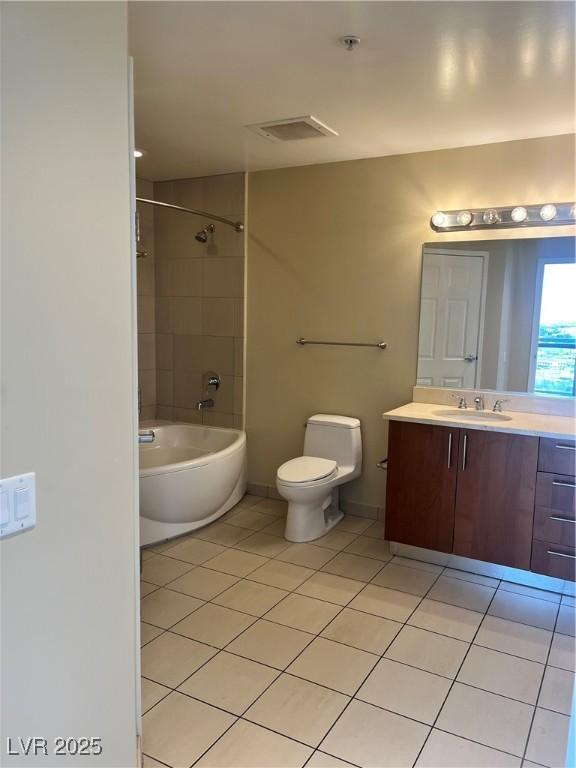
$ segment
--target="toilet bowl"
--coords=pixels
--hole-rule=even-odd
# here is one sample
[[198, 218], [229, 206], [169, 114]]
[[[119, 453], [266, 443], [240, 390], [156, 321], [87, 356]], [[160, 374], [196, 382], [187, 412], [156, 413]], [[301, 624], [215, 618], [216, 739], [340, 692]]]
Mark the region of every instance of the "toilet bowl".
[[297, 542], [310, 541], [321, 537], [342, 519], [343, 514], [339, 507], [339, 486], [359, 476], [361, 472], [362, 454], [360, 423], [358, 419], [345, 416], [318, 414], [307, 420], [303, 455], [285, 462], [277, 470], [276, 484], [279, 494], [288, 501], [288, 508], [285, 535], [286, 540]]

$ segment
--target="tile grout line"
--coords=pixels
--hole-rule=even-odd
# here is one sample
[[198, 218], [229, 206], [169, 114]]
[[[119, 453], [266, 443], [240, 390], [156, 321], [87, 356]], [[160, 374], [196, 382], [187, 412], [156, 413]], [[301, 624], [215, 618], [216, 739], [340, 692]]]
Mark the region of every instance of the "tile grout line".
[[[292, 675], [291, 674], [291, 673], [286, 672], [286, 669], [298, 659], [301, 655], [312, 643], [316, 639], [319, 637], [319, 633], [314, 634], [310, 633], [307, 634], [311, 634], [311, 639], [292, 660], [288, 663], [284, 669], [280, 670], [278, 675], [274, 679], [256, 698], [251, 704], [247, 707], [242, 716], [241, 716], [237, 719], [239, 719], [245, 720], [244, 719], [243, 715], [252, 707], [269, 689], [279, 678], [283, 674], [288, 674], [291, 676], [296, 677], [298, 676]], [[258, 620], [257, 618], [251, 625], [244, 630], [220, 650], [223, 651], [227, 649], [229, 645], [237, 639], [255, 624]], [[303, 582], [292, 590], [289, 594], [293, 593], [309, 579], [319, 571], [316, 571], [312, 574]], [[357, 595], [354, 595], [345, 605], [341, 606], [341, 609], [337, 615], [339, 615]], [[226, 731], [208, 748], [210, 749], [224, 736], [227, 731]], [[311, 747], [315, 750], [314, 751], [319, 747], [321, 742], [325, 739], [327, 734], [329, 730], [321, 739], [318, 745], [318, 747]], [[278, 734], [297, 742], [298, 743], [304, 743], [283, 734]], [[343, 711], [345, 711], [352, 700], [351, 696], [349, 701], [344, 708]], [[194, 673], [193, 672], [188, 678], [179, 685], [183, 685], [185, 681], [191, 678]], [[202, 757], [209, 750], [205, 750], [207, 751], [203, 753], [204, 754], [197, 759], [200, 760]], [[316, 685], [318, 684], [311, 681], [305, 681]], [[261, 727], [267, 728], [265, 727], [267, 726], [263, 726], [259, 724], [255, 724]], [[339, 693], [342, 695], [347, 695], [337, 691], [334, 692]], [[386, 562], [383, 566], [383, 568], [384, 568], [387, 563]], [[262, 616], [260, 620], [265, 620]], [[252, 722], [246, 719], [245, 721], [248, 722]], [[362, 591], [363, 587], [358, 594], [359, 594]], [[228, 651], [226, 652], [230, 653], [234, 652]], [[215, 654], [214, 658], [219, 654]], [[374, 667], [372, 667], [370, 671], [371, 672]], [[273, 730], [269, 728], [268, 728], [266, 729], [269, 730]], [[305, 745], [310, 748], [310, 745]], [[234, 655], [238, 655], [239, 657], [239, 654], [232, 654]], [[248, 660], [254, 661], [256, 661], [252, 659]], [[375, 666], [378, 662], [377, 662], [373, 665]], [[234, 722], [230, 727], [235, 724]], [[238, 720], [234, 721], [238, 723]], [[275, 731], [271, 731], [275, 733], [277, 732]], [[280, 626], [285, 626], [283, 625], [277, 625]], [[319, 686], [322, 687], [327, 687], [325, 686]], [[258, 663], [262, 663], [260, 662], [255, 662]], [[338, 552], [334, 555], [338, 554]], [[299, 630], [297, 631], [301, 631], [303, 630]], [[240, 658], [244, 658], [246, 657], [242, 657]], [[206, 663], [208, 663], [209, 659]], [[327, 690], [331, 690], [333, 689], [329, 689]], [[195, 763], [199, 761], [196, 761], [195, 761]], [[272, 607], [271, 609], [268, 610], [272, 610]], [[276, 668], [272, 668], [275, 669], [276, 671]]]
[[[442, 704], [435, 718], [430, 731], [415, 761], [414, 765], [418, 760], [427, 743], [431, 733], [434, 731], [439, 718], [453, 689], [459, 675], [474, 644], [474, 642], [487, 615], [490, 607], [497, 593], [499, 585], [495, 590], [493, 595], [484, 613], [483, 619], [478, 626], [468, 646], [468, 648], [460, 664], [452, 682], [449, 688]], [[479, 742], [476, 742], [488, 748], [497, 750], [498, 748]], [[467, 738], [457, 734], [455, 734], [449, 731], [444, 731], [460, 738]], [[522, 760], [522, 756], [516, 755], [513, 756], [518, 757]], [[507, 752], [507, 750], [499, 749], [499, 751]], [[484, 689], [476, 689], [480, 691]], [[486, 691], [490, 693], [494, 692]]]
[[[320, 742], [319, 747], [321, 746], [351, 705], [353, 701], [362, 701], [356, 698], [357, 694], [360, 690], [386, 652], [389, 646], [388, 645], [383, 654], [380, 655], [380, 659], [373, 666], [357, 688], [347, 704], [325, 734]], [[444, 571], [444, 567], [438, 574], [436, 578], [425, 594], [418, 602], [402, 624], [406, 626], [408, 621], [421, 603], [428, 592], [437, 581], [440, 576]]]
[[544, 670], [540, 682], [536, 699], [525, 743], [522, 759], [522, 764], [525, 762], [528, 749], [530, 738], [532, 734], [532, 730], [538, 707], [538, 703], [542, 689], [548, 666], [548, 659], [549, 659], [555, 632], [559, 617], [560, 611], [560, 604], [558, 604], [554, 623], [548, 648]]
[[[331, 638], [324, 637], [322, 634], [337, 618], [350, 604], [355, 598], [364, 591], [367, 586], [373, 584], [374, 581], [390, 563], [394, 561], [394, 556], [391, 557], [384, 561], [377, 558], [373, 558], [368, 555], [363, 554], [359, 554], [352, 552], [347, 552], [345, 548], [338, 550], [333, 550], [333, 555], [324, 563], [318, 568], [309, 568], [314, 572], [311, 574], [299, 584], [294, 587], [290, 590], [282, 590], [287, 593], [275, 604], [268, 609], [262, 615], [258, 616], [253, 615], [243, 611], [239, 611], [235, 608], [228, 608], [228, 606], [220, 606], [230, 610], [234, 610], [244, 615], [248, 615], [255, 620], [244, 630], [238, 635], [227, 643], [223, 648], [214, 647], [207, 643], [202, 643], [202, 641], [196, 641], [215, 649], [216, 653], [209, 659], [205, 662], [179, 684], [179, 686], [183, 685], [187, 681], [212, 659], [217, 657], [219, 653], [226, 650], [226, 652], [238, 657], [242, 658], [246, 658], [232, 652], [227, 650], [228, 646], [232, 643], [245, 632], [256, 624], [260, 620], [264, 620], [277, 625], [287, 627], [291, 629], [298, 629], [289, 625], [284, 625], [267, 618], [266, 617], [276, 606], [284, 601], [289, 595], [294, 594], [301, 594], [296, 591], [306, 583], [314, 576], [318, 573], [325, 573], [328, 575], [336, 576], [342, 578], [350, 579], [350, 580], [355, 581], [362, 585], [359, 591], [356, 595], [352, 596], [348, 602], [343, 605], [336, 603], [332, 603], [322, 598], [313, 597], [312, 599], [320, 600], [322, 602], [327, 603], [330, 605], [337, 605], [340, 609], [336, 615], [322, 628], [316, 633], [305, 632], [305, 634], [310, 634], [311, 638], [304, 648], [292, 659], [284, 669], [279, 670], [276, 668], [263, 663], [259, 661], [258, 662], [253, 659], [248, 659], [256, 663], [262, 664], [268, 668], [272, 669], [278, 673], [274, 678], [270, 684], [264, 689], [254, 701], [245, 708], [242, 714], [238, 716], [233, 713], [231, 713], [226, 710], [221, 710], [229, 714], [237, 719], [232, 723], [230, 727], [236, 723], [240, 719], [245, 720], [245, 722], [253, 722], [243, 717], [246, 713], [268, 690], [283, 674], [299, 679], [302, 679], [312, 684], [317, 685], [323, 688], [334, 691], [341, 695], [345, 695], [349, 696], [349, 694], [343, 694], [342, 691], [337, 691], [324, 685], [317, 683], [313, 681], [310, 681], [305, 678], [299, 678], [299, 676], [294, 674], [287, 671], [287, 668], [297, 660], [302, 653], [313, 643], [316, 638], [320, 638], [328, 640], [350, 648], [356, 650], [361, 651], [365, 653], [371, 653], [378, 659], [372, 667], [364, 679], [357, 688], [354, 694], [350, 698], [343, 710], [335, 721], [323, 737], [317, 747], [313, 747], [307, 744], [305, 746], [314, 750], [306, 762], [308, 762], [316, 751], [320, 751], [320, 745], [327, 736], [343, 714], [347, 709], [351, 702], [355, 699], [358, 701], [363, 701], [357, 698], [357, 694], [360, 689], [366, 680], [372, 673], [375, 667], [379, 662], [384, 657], [388, 650], [395, 640], [398, 635], [402, 630], [402, 626], [412, 626], [407, 624], [407, 623], [413, 614], [417, 609], [438, 580], [445, 572], [445, 567], [442, 567], [442, 570], [437, 574], [435, 579], [426, 592], [422, 595], [412, 595], [415, 597], [419, 597], [420, 599], [405, 621], [401, 622], [398, 622], [393, 619], [389, 619], [386, 617], [379, 616], [378, 614], [373, 614], [367, 611], [359, 611], [377, 618], [382, 618], [388, 621], [393, 621], [400, 625], [400, 630], [395, 636], [386, 646], [382, 653], [378, 654], [373, 653], [364, 649], [358, 648], [339, 641]], [[339, 574], [330, 574], [329, 571], [323, 571], [322, 569], [334, 560], [339, 554], [348, 554], [353, 555], [359, 557], [364, 557], [370, 560], [380, 563], [380, 567], [378, 570], [371, 578], [368, 582], [358, 579], [352, 579], [350, 577], [342, 576]], [[156, 636], [158, 637], [167, 632], [172, 632], [175, 625], [182, 621], [186, 618], [194, 613], [198, 610], [204, 605], [208, 603], [218, 605], [218, 603], [214, 603], [213, 601], [222, 594], [226, 592], [230, 589], [237, 584], [244, 582], [248, 582], [252, 581], [250, 578], [251, 574], [255, 571], [251, 571], [244, 576], [239, 577], [235, 574], [228, 574], [233, 576], [239, 580], [234, 584], [218, 593], [208, 600], [202, 601], [202, 605], [199, 606], [185, 616], [181, 618], [176, 622], [168, 628], [158, 628], [161, 630], [160, 635]], [[430, 734], [434, 728], [434, 726], [443, 708], [447, 698], [454, 685], [456, 678], [460, 671], [472, 646], [485, 617], [487, 614], [488, 609], [498, 590], [502, 583], [500, 579], [498, 585], [495, 589], [494, 594], [489, 604], [488, 608], [484, 611], [482, 621], [475, 633], [472, 641], [468, 644], [468, 648], [456, 675], [452, 682], [447, 694], [436, 718], [427, 737], [419, 754], [420, 754], [426, 743]], [[180, 561], [182, 562], [186, 562], [191, 565], [190, 569], [183, 574], [181, 574], [174, 579], [170, 580], [163, 585], [152, 585], [156, 587], [150, 594], [162, 588], [175, 592], [177, 590], [171, 590], [169, 585], [174, 581], [191, 572], [198, 567], [202, 567], [215, 572], [224, 573], [220, 571], [214, 571], [214, 569], [207, 567], [206, 563], [218, 556], [217, 554], [203, 563], [188, 563], [188, 561]], [[261, 529], [257, 530], [249, 529], [243, 529], [245, 530], [249, 530], [249, 533], [243, 539], [239, 540], [234, 544], [230, 545], [218, 545], [224, 547], [224, 551], [230, 550], [245, 551], [247, 550], [240, 550], [237, 545], [241, 543], [244, 539], [248, 538], [252, 535], [260, 533], [266, 533]], [[279, 557], [285, 550], [283, 550], [277, 554], [271, 557], [266, 557], [267, 563], [262, 564], [258, 566], [255, 570], [259, 568], [272, 561], [287, 563], [287, 564], [292, 565], [299, 567], [307, 567], [305, 566], [301, 566], [296, 563], [289, 563], [289, 561], [280, 560]], [[170, 695], [170, 692], [178, 692], [184, 695], [188, 696], [188, 694], [184, 694], [176, 689], [170, 688], [168, 693], [158, 702], [151, 707], [147, 712], [151, 711], [154, 707], [168, 696]], [[364, 535], [364, 531], [361, 532], [355, 534], [355, 538], [346, 546], [349, 546], [355, 542]], [[305, 743], [284, 734], [278, 734], [293, 741], [300, 744], [304, 744]], [[391, 711], [377, 705], [372, 704], [369, 702], [365, 702], [368, 704], [378, 709], [381, 709], [385, 711]], [[215, 742], [207, 748], [210, 749], [222, 738], [227, 731], [225, 731]], [[209, 706], [213, 706], [217, 709], [222, 709], [215, 705], [204, 702], [200, 699], [196, 699]], [[277, 732], [272, 729], [268, 728], [265, 726], [255, 723], [258, 727], [262, 727], [275, 733]], [[248, 509], [252, 509], [256, 507], [260, 502], [256, 502], [255, 504], [245, 507]], [[392, 713], [404, 718], [414, 721], [414, 719], [405, 716], [398, 713]], [[396, 662], [415, 669], [421, 669], [408, 664], [406, 664], [403, 662]], [[440, 636], [445, 636], [435, 632], [432, 630], [430, 630], [419, 628], [423, 631], [430, 631]], [[169, 555], [165, 555], [165, 552], [155, 552], [154, 555], [163, 555], [169, 557]], [[472, 580], [460, 579], [466, 583], [477, 583]], [[509, 698], [514, 701], [520, 701], [515, 699], [511, 699], [511, 697], [507, 697], [500, 694], [494, 694], [499, 695], [503, 698]], [[379, 540], [374, 537], [365, 536], [364, 538], [369, 538], [375, 541]], [[263, 586], [268, 586], [273, 587], [277, 589], [282, 589], [274, 585], [268, 585], [264, 584]], [[153, 638], [153, 639], [144, 644], [143, 648], [144, 647], [157, 638]], [[407, 564], [400, 564], [397, 565], [405, 567], [411, 567]], [[404, 590], [394, 590], [402, 592], [406, 594], [413, 594], [409, 592], [404, 592]], [[549, 658], [551, 645], [549, 646], [547, 659]], [[441, 675], [437, 675], [445, 679], [449, 679]], [[301, 595], [304, 597], [312, 597], [307, 595]], [[533, 596], [521, 595], [524, 597], [531, 597]], [[449, 605], [454, 605], [454, 603], [445, 603]], [[394, 587], [386, 587], [389, 589], [394, 589]], [[467, 686], [472, 688], [476, 688], [476, 686]], [[347, 533], [352, 533], [354, 532], [344, 531]], [[250, 554], [257, 554], [259, 553], [253, 552]], [[316, 546], [318, 545], [312, 544], [310, 546]], [[546, 669], [547, 664], [543, 665]], [[217, 544], [217, 542], [209, 542], [212, 543]], [[431, 727], [427, 724], [423, 724], [429, 727]], [[236, 527], [243, 528], [240, 526], [234, 526]], [[179, 633], [173, 632], [174, 635]], [[468, 739], [469, 742], [474, 740]], [[299, 629], [296, 631], [304, 631]], [[515, 654], [507, 654], [513, 656]], [[477, 689], [482, 691], [485, 689]], [[275, 536], [275, 538], [281, 538], [276, 536]], [[156, 625], [151, 624], [152, 627]], [[268, 535], [274, 535], [272, 534], [265, 534]], [[181, 594], [187, 594], [185, 593], [178, 593]], [[559, 612], [559, 603], [558, 606], [558, 610]], [[526, 625], [529, 626], [535, 626], [533, 625]], [[274, 517], [271, 514], [270, 517]], [[222, 552], [218, 554], [224, 554]], [[176, 557], [171, 559], [177, 559]], [[374, 586], [380, 586], [379, 584]], [[537, 597], [532, 599], [538, 599]], [[551, 600], [546, 602], [552, 602]], [[558, 617], [558, 611], [556, 616]], [[523, 623], [522, 621], [517, 623]], [[540, 661], [535, 663], [541, 663]], [[426, 669], [421, 671], [427, 671]], [[429, 674], [435, 674], [434, 672]], [[419, 720], [414, 722], [420, 722]], [[424, 569], [418, 569], [421, 570], [426, 570]], [[256, 583], [261, 583], [259, 582], [253, 582]], [[439, 602], [444, 602], [442, 601], [436, 601]], [[189, 639], [194, 639], [192, 638], [186, 638]], [[525, 658], [523, 657], [517, 657], [520, 658]], [[272, 525], [273, 523], [269, 524]], [[189, 697], [192, 698], [196, 697]], [[353, 763], [350, 764], [354, 765]], [[535, 706], [534, 709], [535, 712]]]

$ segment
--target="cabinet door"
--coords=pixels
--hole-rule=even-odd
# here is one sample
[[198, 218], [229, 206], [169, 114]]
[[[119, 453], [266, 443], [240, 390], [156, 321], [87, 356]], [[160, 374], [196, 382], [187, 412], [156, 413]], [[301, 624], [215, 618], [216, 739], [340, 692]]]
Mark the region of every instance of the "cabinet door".
[[538, 452], [538, 438], [475, 430], [463, 430], [460, 439], [454, 541], [454, 554], [528, 570], [530, 565]]
[[391, 421], [389, 427], [388, 464], [387, 481], [385, 535], [388, 540], [445, 552], [452, 552], [459, 430], [441, 426]]

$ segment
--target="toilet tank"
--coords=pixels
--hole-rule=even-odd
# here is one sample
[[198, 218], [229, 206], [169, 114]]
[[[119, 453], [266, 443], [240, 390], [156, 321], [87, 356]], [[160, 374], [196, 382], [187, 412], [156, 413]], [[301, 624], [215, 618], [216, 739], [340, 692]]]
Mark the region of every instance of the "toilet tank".
[[335, 460], [339, 466], [351, 466], [360, 469], [362, 458], [362, 451], [360, 421], [358, 419], [344, 416], [322, 414], [318, 414], [307, 419], [304, 446], [304, 455]]

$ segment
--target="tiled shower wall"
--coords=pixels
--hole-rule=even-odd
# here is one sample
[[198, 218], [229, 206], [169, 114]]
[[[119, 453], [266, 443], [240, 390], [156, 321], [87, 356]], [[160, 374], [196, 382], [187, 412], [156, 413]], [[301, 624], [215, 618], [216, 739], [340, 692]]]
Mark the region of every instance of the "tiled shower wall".
[[[244, 267], [245, 259], [244, 235], [223, 224], [215, 223], [216, 228], [206, 244], [198, 243], [193, 236], [210, 221], [173, 211], [155, 209], [154, 214], [155, 260], [156, 414], [158, 418], [220, 426], [242, 427], [243, 417]], [[154, 198], [161, 201], [207, 211], [235, 220], [245, 220], [244, 174], [231, 174], [214, 177], [154, 183]], [[210, 371], [216, 372], [222, 379], [218, 392], [206, 392], [203, 388], [203, 376]], [[215, 408], [198, 411], [195, 403], [210, 396], [215, 402]]]
[[[146, 257], [137, 259], [138, 360], [139, 387], [141, 410], [140, 419], [153, 419], [156, 415], [156, 361], [155, 300], [154, 224], [154, 212], [151, 206], [138, 204], [141, 242], [137, 248], [145, 250]], [[153, 184], [145, 180], [137, 179], [137, 196], [149, 199], [153, 197]]]

